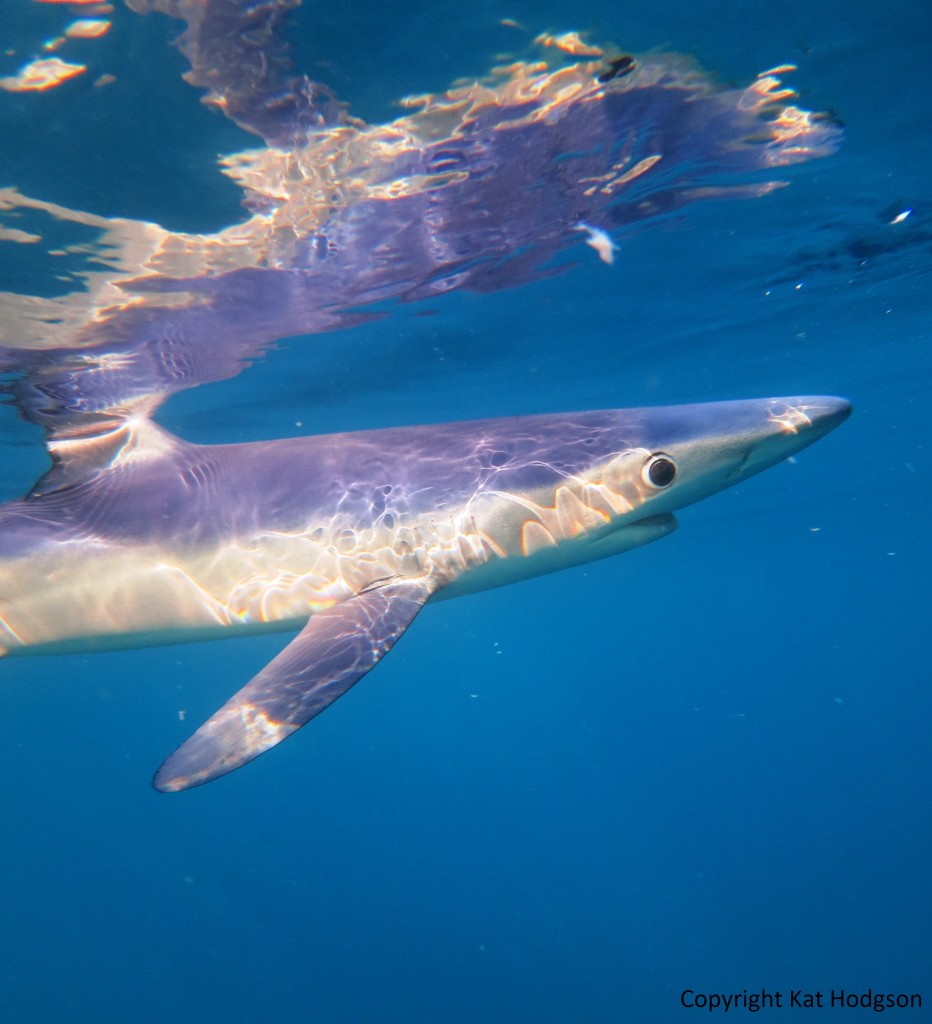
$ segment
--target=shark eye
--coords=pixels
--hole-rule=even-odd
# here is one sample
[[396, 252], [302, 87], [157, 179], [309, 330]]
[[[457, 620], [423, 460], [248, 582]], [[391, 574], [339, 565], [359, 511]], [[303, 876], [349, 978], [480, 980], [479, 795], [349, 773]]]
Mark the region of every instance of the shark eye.
[[646, 461], [642, 470], [642, 479], [650, 486], [657, 489], [663, 489], [669, 486], [674, 481], [677, 471], [676, 465], [670, 457], [663, 453], [654, 453]]

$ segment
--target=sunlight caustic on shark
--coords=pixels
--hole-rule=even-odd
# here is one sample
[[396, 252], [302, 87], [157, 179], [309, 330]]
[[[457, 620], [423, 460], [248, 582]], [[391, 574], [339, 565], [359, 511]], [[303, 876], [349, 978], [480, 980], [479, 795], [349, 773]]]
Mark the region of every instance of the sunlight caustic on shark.
[[[844, 400], [814, 397], [525, 417], [222, 446], [193, 446], [165, 432], [151, 419], [165, 399], [182, 390], [235, 376], [279, 339], [350, 327], [386, 314], [386, 302], [414, 302], [462, 289], [485, 293], [569, 271], [584, 256], [615, 263], [620, 233], [650, 228], [704, 198], [761, 196], [781, 185], [777, 169], [835, 151], [841, 130], [831, 118], [798, 108], [775, 67], [743, 88], [723, 89], [685, 57], [668, 53], [638, 57], [567, 34], [544, 35], [481, 79], [404, 101], [404, 115], [382, 125], [362, 123], [323, 85], [293, 72], [279, 29], [299, 0], [127, 0], [137, 12], [159, 11], [186, 22], [179, 46], [205, 102], [261, 141], [222, 160], [222, 170], [243, 188], [244, 220], [207, 235], [173, 231], [154, 223], [69, 209], [8, 186], [0, 190], [0, 243], [46, 253], [50, 286], [37, 294], [0, 292], [0, 365], [5, 393], [23, 418], [43, 428], [51, 466], [24, 499], [0, 505], [0, 653], [11, 655], [142, 645], [273, 630], [300, 629], [297, 637], [164, 763], [154, 784], [166, 792], [200, 785], [245, 764], [310, 720], [377, 664], [428, 601], [493, 587], [629, 550], [667, 535], [677, 525], [672, 513], [786, 458], [831, 430], [849, 414]], [[42, 103], [44, 88], [24, 90], [30, 102]], [[71, 89], [76, 72], [47, 86]]]

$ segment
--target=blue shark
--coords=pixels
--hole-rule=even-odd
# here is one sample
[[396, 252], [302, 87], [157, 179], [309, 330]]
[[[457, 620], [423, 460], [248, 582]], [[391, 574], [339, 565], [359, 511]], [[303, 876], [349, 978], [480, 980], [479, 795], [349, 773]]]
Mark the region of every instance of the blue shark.
[[306, 724], [377, 665], [428, 602], [488, 589], [624, 552], [663, 538], [677, 527], [674, 513], [793, 455], [834, 429], [850, 414], [848, 402], [834, 397], [797, 397], [505, 418], [216, 446], [190, 445], [144, 418], [130, 419], [91, 442], [50, 441], [54, 467], [26, 498], [0, 506], [0, 653], [10, 656], [141, 646], [272, 631], [300, 630], [295, 638], [165, 761], [153, 779], [158, 791], [180, 791], [211, 781], [254, 759]]

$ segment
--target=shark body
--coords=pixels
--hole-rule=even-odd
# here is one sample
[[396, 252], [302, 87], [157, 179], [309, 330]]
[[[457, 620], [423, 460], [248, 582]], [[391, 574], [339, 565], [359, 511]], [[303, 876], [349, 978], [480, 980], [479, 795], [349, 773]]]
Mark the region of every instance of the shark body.
[[153, 783], [159, 791], [175, 791], [202, 784], [239, 767], [296, 731], [364, 676], [394, 644], [426, 602], [501, 585], [629, 550], [665, 536], [676, 527], [674, 512], [772, 465], [814, 442], [844, 420], [851, 409], [841, 398], [805, 397], [510, 418], [221, 446], [191, 446], [145, 421], [128, 423], [101, 442], [96, 468], [82, 467], [77, 479], [62, 472], [68, 454], [28, 498], [0, 506], [0, 653], [13, 655], [138, 646], [273, 630], [301, 630], [285, 649], [164, 762]]

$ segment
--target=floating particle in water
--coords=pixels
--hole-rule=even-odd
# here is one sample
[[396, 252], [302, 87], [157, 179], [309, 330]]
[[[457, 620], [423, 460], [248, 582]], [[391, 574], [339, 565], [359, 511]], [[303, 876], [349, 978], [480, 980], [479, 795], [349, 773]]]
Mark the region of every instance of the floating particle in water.
[[587, 233], [586, 243], [596, 251], [603, 262], [610, 265], [614, 262], [614, 254], [619, 248], [604, 230], [581, 222], [573, 228], [577, 231], [583, 231]]
[[635, 59], [629, 55], [622, 55], [608, 61], [606, 67], [597, 75], [596, 79], [599, 83], [604, 84], [627, 75], [634, 71], [636, 64]]

